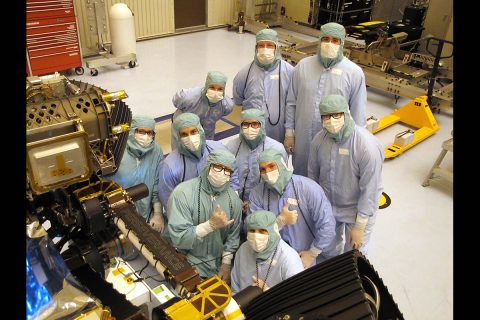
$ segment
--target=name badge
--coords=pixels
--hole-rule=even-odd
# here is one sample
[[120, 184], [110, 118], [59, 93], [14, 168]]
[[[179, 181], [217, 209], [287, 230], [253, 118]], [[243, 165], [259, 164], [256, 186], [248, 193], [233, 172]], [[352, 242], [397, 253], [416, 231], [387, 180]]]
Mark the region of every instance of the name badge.
[[271, 76], [270, 74], [270, 79], [273, 80], [278, 80], [279, 79], [279, 75], [277, 74], [272, 74]]
[[297, 205], [298, 207], [298, 203], [297, 199], [289, 198], [288, 197], [287, 202], [289, 205]]
[[339, 154], [342, 155], [349, 155], [349, 151], [348, 149], [340, 148], [339, 149]]
[[332, 68], [332, 73], [337, 75], [341, 75], [342, 74], [342, 70], [337, 68]]

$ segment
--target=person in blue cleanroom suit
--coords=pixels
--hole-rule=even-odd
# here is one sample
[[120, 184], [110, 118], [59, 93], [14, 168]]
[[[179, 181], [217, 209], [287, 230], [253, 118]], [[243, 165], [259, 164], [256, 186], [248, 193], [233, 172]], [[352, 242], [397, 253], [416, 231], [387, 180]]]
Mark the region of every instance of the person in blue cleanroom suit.
[[152, 117], [141, 115], [135, 115], [132, 119], [131, 125], [126, 147], [117, 172], [112, 176], [107, 178], [119, 183], [124, 189], [141, 183], [145, 183], [149, 190], [148, 196], [135, 202], [136, 209], [156, 231], [162, 232], [164, 228], [164, 221], [162, 213], [162, 206], [158, 194], [158, 169], [164, 157], [161, 147], [155, 143], [154, 139], [155, 133], [155, 121]]
[[[197, 115], [190, 113], [184, 113], [177, 116], [172, 124], [175, 143], [178, 147], [170, 153], [161, 164], [158, 172], [159, 176], [158, 181], [158, 194], [161, 201], [165, 208], [170, 195], [175, 187], [182, 182], [198, 177], [204, 167], [207, 157], [213, 150], [220, 149], [226, 149], [224, 145], [220, 142], [205, 139], [205, 135], [204, 130]], [[238, 180], [236, 171], [230, 182], [236, 191], [238, 188]]]
[[304, 270], [301, 260], [297, 252], [281, 239], [276, 226], [276, 218], [275, 214], [269, 211], [260, 210], [255, 212], [248, 216], [245, 222], [248, 231], [247, 242], [244, 242], [237, 251], [231, 275], [231, 284], [232, 294], [235, 294], [249, 286], [258, 286], [264, 291], [298, 273]]
[[[205, 136], [207, 140], [214, 140], [215, 128], [215, 123], [222, 117], [231, 113], [233, 109], [233, 100], [225, 94], [225, 88], [227, 80], [227, 76], [221, 72], [217, 71], [208, 72], [204, 86], [200, 86], [187, 89], [182, 89], [175, 94], [172, 100], [173, 104], [177, 109], [173, 116], [173, 120], [179, 113], [188, 112], [196, 114], [200, 118], [200, 122], [205, 131]], [[174, 141], [172, 141], [172, 150], [174, 147]]]
[[289, 171], [281, 153], [272, 149], [267, 149], [259, 155], [258, 160], [262, 181], [250, 192], [249, 205], [251, 212], [261, 209], [271, 211], [277, 215], [277, 222], [282, 238], [300, 254], [304, 269], [316, 264], [317, 259], [332, 241], [335, 235], [335, 221], [330, 203], [321, 187], [314, 181], [306, 177], [296, 175]]
[[[311, 144], [310, 155], [308, 166], [308, 176], [319, 183], [323, 188], [332, 205], [333, 211], [336, 221], [336, 238], [326, 250], [331, 255], [336, 255], [355, 248], [366, 254], [368, 250], [368, 244], [375, 220], [380, 198], [383, 188], [381, 176], [384, 159], [384, 150], [378, 139], [363, 127], [356, 125], [349, 111], [348, 102], [342, 95], [329, 95], [321, 100], [319, 107], [324, 129], [315, 136]], [[347, 241], [343, 244], [345, 233]]]
[[231, 269], [231, 260], [239, 245], [239, 234], [241, 222], [241, 215], [242, 205], [240, 200], [229, 184], [229, 179], [235, 167], [235, 157], [228, 150], [218, 149], [212, 151], [209, 155], [200, 176], [180, 184], [173, 190], [167, 206], [168, 224], [167, 229], [172, 244], [180, 251], [186, 255], [187, 259], [198, 271], [201, 277], [208, 277], [218, 274], [224, 281], [229, 282]]
[[259, 109], [264, 111], [266, 120], [266, 136], [283, 143], [284, 139], [285, 105], [288, 87], [293, 73], [293, 67], [287, 62], [281, 59], [280, 45], [278, 41], [277, 32], [271, 29], [263, 29], [256, 34], [256, 43], [254, 60], [238, 72], [233, 81], [233, 99], [236, 105], [242, 105], [243, 110], [254, 108]]
[[360, 126], [366, 126], [366, 111], [367, 97], [365, 79], [362, 69], [343, 55], [343, 47], [345, 39], [345, 28], [341, 25], [333, 22], [322, 25], [320, 32], [320, 43], [317, 49], [317, 55], [302, 59], [295, 68], [288, 92], [286, 105], [285, 140], [284, 144], [287, 152], [293, 153], [293, 161], [294, 173], [307, 176], [307, 168], [311, 139], [323, 128], [318, 109], [321, 98], [330, 94], [339, 94], [344, 96], [348, 101], [353, 119]]
[[240, 118], [241, 122], [241, 128], [239, 136], [229, 141], [226, 146], [228, 150], [235, 155], [238, 173], [239, 189], [239, 196], [244, 203], [244, 207], [247, 206], [250, 190], [260, 182], [260, 175], [257, 160], [259, 154], [263, 151], [271, 148], [279, 151], [286, 162], [288, 157], [283, 145], [272, 138], [266, 137], [265, 128], [265, 119], [263, 111], [256, 109], [249, 109], [241, 112]]

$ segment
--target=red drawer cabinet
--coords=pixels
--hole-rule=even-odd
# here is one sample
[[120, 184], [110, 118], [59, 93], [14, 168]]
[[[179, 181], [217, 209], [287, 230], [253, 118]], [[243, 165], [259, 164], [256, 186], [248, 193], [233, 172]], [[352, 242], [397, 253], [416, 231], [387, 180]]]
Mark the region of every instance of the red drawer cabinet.
[[79, 74], [83, 74], [82, 59], [75, 16], [73, 0], [27, 0], [26, 40], [27, 72], [28, 76], [46, 74], [73, 68]]

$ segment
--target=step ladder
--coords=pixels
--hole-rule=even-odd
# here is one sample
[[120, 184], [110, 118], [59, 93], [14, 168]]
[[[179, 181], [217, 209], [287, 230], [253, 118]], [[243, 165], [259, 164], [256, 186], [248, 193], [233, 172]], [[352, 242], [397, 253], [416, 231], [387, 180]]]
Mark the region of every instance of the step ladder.
[[421, 186], [425, 187], [430, 185], [430, 180], [434, 179], [437, 176], [445, 179], [452, 183], [453, 183], [453, 171], [440, 167], [440, 165], [448, 151], [453, 152], [453, 137], [442, 143], [442, 150], [436, 160], [430, 171], [423, 182]]

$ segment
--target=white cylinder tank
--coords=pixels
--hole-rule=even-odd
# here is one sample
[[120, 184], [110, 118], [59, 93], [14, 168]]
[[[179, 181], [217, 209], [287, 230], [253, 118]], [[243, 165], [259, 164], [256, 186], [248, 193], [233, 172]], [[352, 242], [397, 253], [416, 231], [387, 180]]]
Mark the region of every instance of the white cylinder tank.
[[117, 3], [110, 8], [109, 15], [109, 22], [113, 56], [117, 57], [127, 55], [132, 53], [136, 54], [136, 42], [134, 20], [133, 14], [126, 4], [122, 3]]

